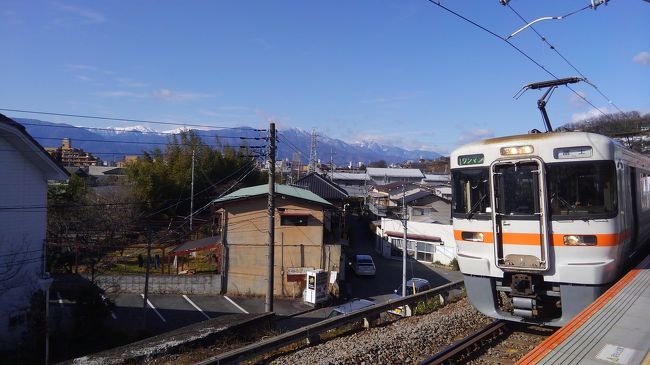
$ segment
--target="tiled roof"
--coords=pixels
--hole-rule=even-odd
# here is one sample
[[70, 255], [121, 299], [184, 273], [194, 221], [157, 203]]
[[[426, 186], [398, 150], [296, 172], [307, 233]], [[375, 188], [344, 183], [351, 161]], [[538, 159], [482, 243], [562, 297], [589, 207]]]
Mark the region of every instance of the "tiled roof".
[[365, 173], [350, 173], [334, 172], [333, 175], [333, 179], [336, 180], [350, 180], [369, 181], [370, 177]]
[[328, 178], [316, 173], [311, 173], [297, 181], [295, 185], [309, 190], [321, 197], [327, 200], [341, 200], [348, 197], [348, 193], [342, 188]]
[[[296, 198], [327, 206], [331, 206], [331, 204], [322, 198], [310, 191], [302, 188], [285, 185], [276, 184], [275, 189], [276, 195], [282, 195]], [[268, 185], [266, 184], [251, 187], [243, 188], [217, 199], [213, 200], [213, 203], [219, 203], [250, 198], [259, 196], [268, 195]]]

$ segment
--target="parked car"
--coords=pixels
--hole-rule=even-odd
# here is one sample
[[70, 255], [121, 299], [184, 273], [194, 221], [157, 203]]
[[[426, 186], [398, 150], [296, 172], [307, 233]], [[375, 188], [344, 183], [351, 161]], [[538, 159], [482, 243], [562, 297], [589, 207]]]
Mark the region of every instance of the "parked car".
[[352, 262], [350, 262], [353, 271], [356, 275], [365, 276], [374, 276], [376, 273], [376, 268], [373, 260], [370, 255], [366, 255], [360, 254], [362, 255], [357, 255], [353, 256]]
[[[431, 286], [428, 280], [420, 278], [412, 278], [406, 281], [406, 294], [407, 296], [422, 292], [423, 291], [431, 289]], [[388, 311], [389, 313], [401, 316], [411, 316], [412, 314], [411, 306], [407, 305], [406, 306], [393, 309]], [[400, 285], [394, 292], [394, 294], [388, 300], [394, 300], [402, 298], [402, 286]]]
[[333, 309], [327, 317], [330, 318], [341, 315], [345, 315], [362, 309], [370, 306], [375, 305], [373, 301], [365, 299], [354, 299], [354, 300], [338, 306]]

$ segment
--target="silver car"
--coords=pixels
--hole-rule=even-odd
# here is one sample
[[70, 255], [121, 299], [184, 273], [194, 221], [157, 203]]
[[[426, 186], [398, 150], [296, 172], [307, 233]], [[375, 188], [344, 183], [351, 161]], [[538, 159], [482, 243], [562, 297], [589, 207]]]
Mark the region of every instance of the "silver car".
[[376, 268], [373, 260], [370, 255], [355, 255], [350, 263], [352, 269], [356, 275], [365, 276], [374, 276], [376, 273]]
[[341, 315], [345, 315], [362, 309], [371, 306], [375, 303], [366, 299], [356, 299], [341, 305], [334, 308], [328, 316], [330, 318]]

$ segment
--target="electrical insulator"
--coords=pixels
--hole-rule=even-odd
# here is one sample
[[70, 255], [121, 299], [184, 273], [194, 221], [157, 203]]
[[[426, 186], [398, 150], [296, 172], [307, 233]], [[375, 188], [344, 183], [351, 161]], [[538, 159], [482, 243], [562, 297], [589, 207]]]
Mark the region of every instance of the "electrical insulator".
[[603, 4], [605, 4], [606, 5], [609, 0], [591, 0], [591, 8], [595, 10], [597, 7]]

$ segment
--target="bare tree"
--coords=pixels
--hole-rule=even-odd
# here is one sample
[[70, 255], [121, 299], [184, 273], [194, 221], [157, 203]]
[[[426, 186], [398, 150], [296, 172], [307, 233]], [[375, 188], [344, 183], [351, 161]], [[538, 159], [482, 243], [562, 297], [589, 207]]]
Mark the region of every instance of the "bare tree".
[[15, 241], [8, 242], [6, 239], [0, 240], [0, 296], [10, 290], [23, 285], [28, 281], [27, 277], [24, 273], [26, 267], [39, 263], [42, 259], [42, 253], [41, 248], [30, 247], [26, 235], [23, 235], [22, 239], [17, 245]]

